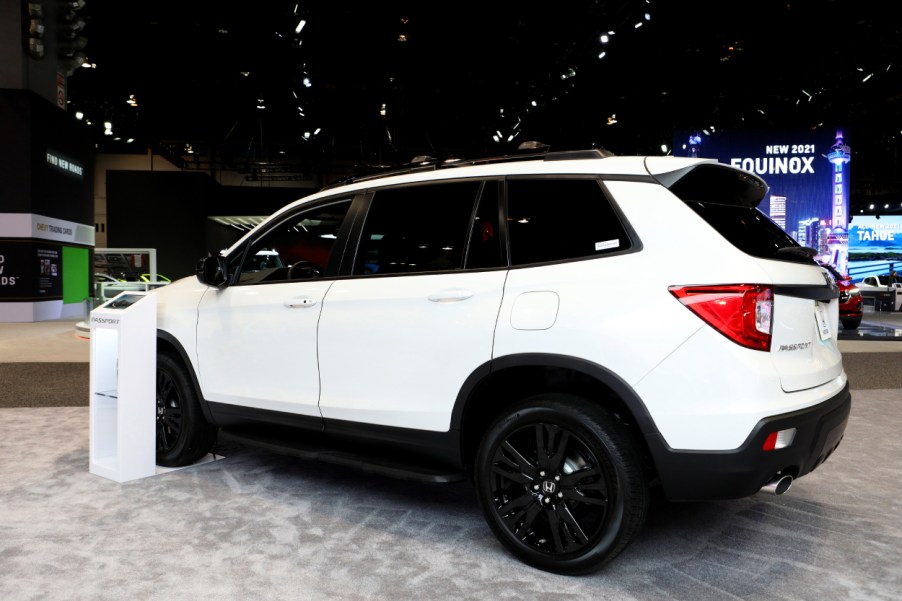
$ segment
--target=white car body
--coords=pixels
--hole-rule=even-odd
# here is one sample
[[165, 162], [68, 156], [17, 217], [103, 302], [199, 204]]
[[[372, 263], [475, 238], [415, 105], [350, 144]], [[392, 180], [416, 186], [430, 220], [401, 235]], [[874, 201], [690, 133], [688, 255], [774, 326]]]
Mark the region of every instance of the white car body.
[[[257, 433], [271, 426], [336, 435], [343, 442], [386, 444], [466, 471], [493, 413], [505, 409], [504, 390], [577, 391], [584, 395], [600, 394], [628, 426], [670, 498], [727, 498], [752, 494], [774, 476], [800, 476], [815, 468], [840, 443], [851, 397], [837, 344], [838, 289], [812, 259], [756, 256], [738, 248], [696, 213], [701, 209], [673, 194], [690, 173], [735, 176], [752, 190], [764, 186], [756, 177], [703, 159], [609, 157], [510, 161], [402, 173], [329, 188], [286, 206], [222, 253], [219, 267], [229, 265], [227, 279], [212, 287], [191, 277], [157, 290], [160, 349], [182, 358], [207, 420], [227, 432], [251, 425]], [[597, 240], [585, 257], [474, 269], [421, 269], [411, 261], [407, 273], [381, 274], [389, 263], [373, 263], [374, 272], [360, 271], [365, 247], [383, 248], [383, 233], [369, 233], [372, 200], [440, 190], [426, 186], [443, 182], [480, 186], [474, 213], [487, 205], [489, 218], [495, 215], [493, 194], [510, 195], [523, 177], [544, 181], [597, 181], [622, 224], [624, 236]], [[242, 252], [249, 254], [307, 208], [334, 207], [350, 207], [339, 233], [318, 236], [338, 241], [338, 267], [317, 266], [316, 277], [266, 281], [262, 270], [246, 278], [240, 271]], [[766, 287], [773, 299], [755, 304], [755, 317], [769, 329], [765, 349], [744, 347], [707, 323], [677, 297], [682, 286], [712, 289], [729, 283]], [[789, 448], [764, 457], [756, 447], [776, 423], [782, 436], [791, 431]], [[517, 228], [508, 214], [508, 237], [543, 231]], [[423, 219], [438, 211], [423, 203]], [[755, 211], [738, 200], [737, 210]], [[475, 233], [479, 217], [468, 226]]]

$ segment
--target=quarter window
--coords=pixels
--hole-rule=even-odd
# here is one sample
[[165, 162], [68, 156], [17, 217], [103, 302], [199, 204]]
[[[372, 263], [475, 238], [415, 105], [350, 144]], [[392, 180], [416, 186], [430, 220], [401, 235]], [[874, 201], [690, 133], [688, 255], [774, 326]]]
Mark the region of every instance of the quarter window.
[[518, 179], [508, 181], [508, 224], [512, 265], [519, 265], [591, 257], [625, 250], [631, 247], [630, 240], [597, 180], [549, 178], [541, 179]]

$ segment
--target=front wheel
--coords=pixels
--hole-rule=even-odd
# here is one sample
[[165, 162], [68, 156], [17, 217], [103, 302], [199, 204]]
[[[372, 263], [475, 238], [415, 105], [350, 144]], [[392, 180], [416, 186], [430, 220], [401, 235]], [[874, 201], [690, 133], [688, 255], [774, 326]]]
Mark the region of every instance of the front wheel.
[[216, 436], [216, 428], [210, 425], [203, 416], [194, 387], [181, 363], [166, 354], [158, 354], [157, 359], [156, 384], [156, 461], [158, 466], [175, 467], [192, 464], [205, 455], [212, 449]]
[[549, 394], [528, 398], [501, 416], [486, 433], [479, 448], [475, 472], [477, 489], [484, 516], [499, 540], [519, 559], [539, 569], [562, 574], [586, 573], [599, 568], [620, 553], [639, 531], [644, 521], [649, 501], [649, 491], [639, 456], [625, 428], [609, 413], [587, 399], [565, 394]]

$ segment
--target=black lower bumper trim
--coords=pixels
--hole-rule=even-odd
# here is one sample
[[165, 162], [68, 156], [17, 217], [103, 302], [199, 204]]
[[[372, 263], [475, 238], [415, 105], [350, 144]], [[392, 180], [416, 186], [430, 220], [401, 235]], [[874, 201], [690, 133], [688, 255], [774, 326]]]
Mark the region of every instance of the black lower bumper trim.
[[[825, 461], [838, 446], [843, 436], [851, 409], [851, 395], [848, 383], [841, 392], [827, 401], [806, 409], [763, 419], [756, 426], [743, 445], [736, 450], [724, 451], [681, 451], [670, 448], [658, 433], [645, 436], [666, 497], [672, 500], [707, 500], [740, 498], [753, 495], [777, 474], [788, 475], [798, 478], [812, 471]], [[793, 443], [787, 448], [771, 451], [762, 451], [765, 440], [771, 432], [797, 428]]]

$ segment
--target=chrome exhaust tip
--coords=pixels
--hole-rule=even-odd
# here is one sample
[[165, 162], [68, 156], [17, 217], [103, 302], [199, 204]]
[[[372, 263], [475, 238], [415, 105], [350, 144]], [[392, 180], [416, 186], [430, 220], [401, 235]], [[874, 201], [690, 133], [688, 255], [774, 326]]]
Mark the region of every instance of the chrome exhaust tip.
[[793, 477], [789, 475], [777, 475], [770, 481], [761, 488], [761, 492], [768, 492], [775, 495], [781, 495], [787, 492], [790, 488], [793, 481]]

